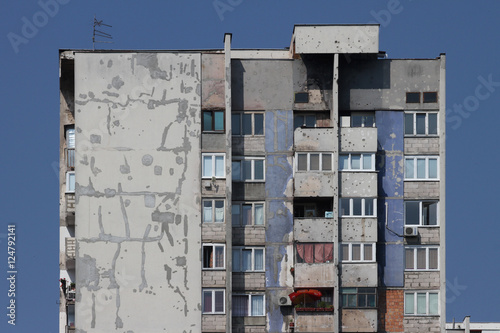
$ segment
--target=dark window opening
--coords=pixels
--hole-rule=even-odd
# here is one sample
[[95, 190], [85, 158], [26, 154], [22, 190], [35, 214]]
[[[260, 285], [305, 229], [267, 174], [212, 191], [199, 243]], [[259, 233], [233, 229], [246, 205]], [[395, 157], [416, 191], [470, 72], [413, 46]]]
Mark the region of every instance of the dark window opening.
[[224, 111], [203, 111], [203, 131], [206, 132], [223, 132], [224, 130]]
[[295, 103], [308, 103], [309, 101], [309, 96], [308, 92], [297, 92], [299, 93], [295, 93]]
[[406, 95], [406, 103], [420, 103], [420, 92], [407, 92]]
[[332, 198], [315, 198], [313, 199], [298, 199], [294, 201], [294, 218], [314, 218], [318, 217], [320, 218], [329, 217], [333, 217], [333, 202]]
[[424, 92], [423, 95], [423, 103], [436, 103], [437, 101], [437, 92]]

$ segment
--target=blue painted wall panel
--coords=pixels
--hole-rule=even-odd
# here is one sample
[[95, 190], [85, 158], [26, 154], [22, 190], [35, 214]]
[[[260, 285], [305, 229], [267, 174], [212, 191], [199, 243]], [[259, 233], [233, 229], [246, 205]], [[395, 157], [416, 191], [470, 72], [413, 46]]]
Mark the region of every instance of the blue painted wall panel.
[[265, 136], [266, 152], [272, 153], [277, 152], [290, 152], [293, 144], [293, 111], [285, 111], [277, 110], [275, 111], [266, 111], [265, 116]]

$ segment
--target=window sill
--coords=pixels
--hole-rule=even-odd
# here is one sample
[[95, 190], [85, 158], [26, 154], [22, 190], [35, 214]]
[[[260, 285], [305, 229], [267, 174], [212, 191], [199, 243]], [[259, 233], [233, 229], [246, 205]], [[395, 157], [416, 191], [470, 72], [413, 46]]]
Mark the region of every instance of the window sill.
[[441, 226], [439, 225], [404, 225], [404, 227], [410, 227], [427, 228], [438, 228]]
[[435, 182], [433, 181], [437, 182], [440, 180], [438, 179], [404, 179], [405, 182], [409, 181], [422, 182]]
[[223, 131], [202, 131], [203, 134], [225, 134], [225, 130]]

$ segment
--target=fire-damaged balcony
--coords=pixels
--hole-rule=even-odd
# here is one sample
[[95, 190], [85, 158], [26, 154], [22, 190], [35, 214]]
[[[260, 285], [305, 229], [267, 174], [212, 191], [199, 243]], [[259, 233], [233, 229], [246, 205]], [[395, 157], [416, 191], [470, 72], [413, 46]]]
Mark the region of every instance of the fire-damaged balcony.
[[294, 202], [294, 237], [296, 241], [303, 242], [332, 242], [337, 223], [337, 214], [334, 213], [333, 208], [333, 199], [331, 198], [296, 198]]

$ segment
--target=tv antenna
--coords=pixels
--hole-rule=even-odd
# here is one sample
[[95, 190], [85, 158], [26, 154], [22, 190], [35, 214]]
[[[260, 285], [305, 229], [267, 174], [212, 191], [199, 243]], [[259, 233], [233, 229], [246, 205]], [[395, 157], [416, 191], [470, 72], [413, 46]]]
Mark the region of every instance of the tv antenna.
[[105, 32], [100, 30], [97, 30], [96, 27], [111, 27], [113, 26], [103, 23], [103, 20], [100, 20], [100, 21], [96, 19], [96, 16], [94, 16], [93, 31], [93, 38], [92, 36], [93, 44], [93, 50], [95, 50], [95, 43], [114, 43], [111, 41], [104, 41], [96, 40], [96, 37], [100, 37], [109, 39], [113, 39], [112, 38], [111, 34]]

